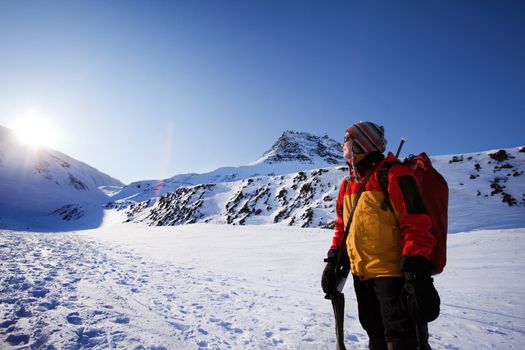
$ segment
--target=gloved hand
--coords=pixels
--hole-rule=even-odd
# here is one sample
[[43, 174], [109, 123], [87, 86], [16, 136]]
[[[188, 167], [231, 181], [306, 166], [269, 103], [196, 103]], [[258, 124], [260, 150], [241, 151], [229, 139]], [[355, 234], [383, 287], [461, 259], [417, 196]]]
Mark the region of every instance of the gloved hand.
[[336, 277], [335, 270], [337, 261], [337, 257], [338, 253], [337, 249], [330, 249], [327, 254], [327, 258], [325, 259], [326, 265], [322, 275], [321, 283], [323, 291], [328, 295], [335, 293], [336, 289]]
[[421, 256], [416, 255], [414, 256], [403, 256], [401, 262], [401, 267], [404, 273], [406, 279], [411, 280], [415, 279], [422, 280], [431, 278], [432, 266], [431, 261]]
[[433, 321], [439, 316], [440, 310], [440, 298], [438, 293], [433, 284], [433, 280], [431, 276], [432, 264], [428, 259], [418, 256], [404, 257], [402, 259], [401, 265], [405, 278], [405, 283], [402, 290], [401, 299], [401, 304], [408, 312], [413, 319], [417, 321], [421, 321], [427, 323]]

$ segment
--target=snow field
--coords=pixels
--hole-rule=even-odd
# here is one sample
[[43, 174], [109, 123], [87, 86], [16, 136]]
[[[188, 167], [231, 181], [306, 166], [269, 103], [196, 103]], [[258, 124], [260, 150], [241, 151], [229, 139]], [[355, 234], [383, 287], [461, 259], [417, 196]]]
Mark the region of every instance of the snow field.
[[[320, 277], [324, 264], [322, 260], [331, 241], [332, 230], [304, 229], [270, 225], [244, 227], [206, 224], [153, 228], [133, 223], [87, 231], [53, 234], [7, 231], [0, 231], [0, 280], [0, 348], [70, 349], [331, 349], [335, 347], [334, 325], [330, 302], [324, 299], [320, 286]], [[525, 229], [471, 232], [449, 235], [449, 261], [444, 273], [434, 278], [442, 299], [442, 315], [430, 325], [432, 349], [521, 349], [525, 341], [525, 258], [522, 253], [525, 247]], [[367, 338], [357, 319], [354, 293], [350, 282], [345, 290], [347, 300], [345, 326], [347, 348], [366, 349]]]

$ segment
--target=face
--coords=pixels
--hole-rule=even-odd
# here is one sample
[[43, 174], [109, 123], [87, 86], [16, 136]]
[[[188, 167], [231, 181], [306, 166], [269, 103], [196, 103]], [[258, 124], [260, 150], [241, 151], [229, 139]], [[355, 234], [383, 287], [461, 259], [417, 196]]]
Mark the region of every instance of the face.
[[344, 143], [341, 145], [343, 149], [343, 157], [347, 160], [351, 160], [352, 158], [352, 153], [353, 141], [349, 136], [347, 132], [347, 135], [345, 135]]

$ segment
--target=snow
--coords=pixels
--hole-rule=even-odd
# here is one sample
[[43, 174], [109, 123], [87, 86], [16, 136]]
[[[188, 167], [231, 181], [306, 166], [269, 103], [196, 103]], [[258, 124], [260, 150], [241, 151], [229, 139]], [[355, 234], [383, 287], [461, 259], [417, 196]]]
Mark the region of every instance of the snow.
[[[198, 222], [205, 223], [228, 223], [253, 225], [277, 223], [305, 227], [322, 227], [334, 220], [334, 205], [340, 181], [348, 172], [347, 168], [333, 166], [331, 167], [279, 175], [249, 177], [244, 180], [215, 183], [210, 186], [197, 185], [183, 187], [159, 197], [152, 194], [150, 187], [145, 188], [142, 196], [149, 201], [137, 203], [128, 199], [114, 201], [111, 205], [122, 213], [122, 221], [144, 222], [154, 226], [181, 224]], [[433, 164], [445, 177], [449, 186], [449, 234], [483, 228], [499, 229], [525, 227], [525, 154], [522, 147], [503, 150], [508, 156], [507, 160], [496, 161], [491, 157], [497, 150], [475, 153], [432, 157]], [[515, 203], [504, 202], [505, 196], [514, 199]], [[176, 211], [172, 208], [183, 208]]]
[[[481, 228], [514, 228], [525, 227], [525, 180], [523, 176], [525, 172], [525, 155], [523, 146], [504, 150], [509, 156], [508, 160], [500, 162], [493, 160], [490, 156], [499, 150], [492, 150], [467, 154], [431, 157], [434, 167], [443, 174], [447, 181], [449, 186], [449, 233], [468, 231]], [[493, 183], [497, 179], [501, 179], [502, 191], [512, 195], [520, 205], [512, 206], [502, 202], [502, 193], [494, 193]], [[451, 161], [456, 157], [457, 161]]]
[[27, 226], [45, 228], [49, 223], [39, 224], [52, 212], [66, 205], [75, 204], [88, 206], [95, 203], [100, 205], [109, 201], [109, 197], [97, 187], [106, 186], [120, 187], [124, 184], [86, 164], [57, 151], [44, 147], [33, 147], [18, 142], [10, 129], [0, 126], [0, 227], [10, 229]]
[[338, 164], [346, 164], [341, 155], [341, 145], [325, 135], [320, 137], [304, 132], [285, 131], [268, 151], [256, 161], [249, 164], [237, 167], [222, 167], [210, 172], [199, 174], [192, 173], [188, 174], [178, 174], [168, 179], [160, 180], [137, 181], [126, 186], [118, 193], [113, 194], [113, 200], [131, 200], [137, 202], [146, 200], [154, 196], [160, 196], [184, 186], [239, 181], [260, 176], [271, 176], [294, 173], [301, 171], [317, 169], [323, 167], [333, 167]]
[[[108, 209], [118, 212], [123, 223], [129, 221], [153, 225], [177, 225], [191, 223], [239, 224], [255, 225], [276, 223], [304, 227], [323, 227], [332, 225], [339, 182], [348, 172], [340, 155], [340, 144], [328, 137], [290, 131], [286, 131], [260, 159], [252, 164], [238, 167], [226, 167], [204, 174], [181, 174], [162, 180], [138, 181], [122, 188], [121, 183], [85, 164], [56, 151], [44, 148], [31, 150], [13, 141], [9, 130], [0, 126], [0, 229], [13, 229], [35, 231], [64, 231], [98, 228]], [[493, 156], [498, 150], [473, 153], [432, 157], [433, 163], [446, 179], [450, 187], [449, 234], [483, 228], [499, 229], [525, 227], [525, 157], [524, 146], [503, 150], [508, 157], [496, 160]]]
[[[0, 305], [0, 348], [127, 349], [329, 349], [335, 347], [332, 311], [320, 288], [320, 277], [324, 264], [322, 260], [330, 243], [332, 230], [305, 229], [275, 225], [241, 226], [201, 224], [166, 227], [150, 227], [140, 224], [120, 224], [116, 214], [108, 211], [100, 229], [61, 233], [0, 231], [1, 274]], [[525, 341], [525, 254], [525, 228], [515, 229], [474, 231], [448, 235], [448, 263], [444, 273], [434, 279], [442, 298], [442, 314], [430, 327], [432, 349], [521, 349]], [[350, 283], [346, 288], [347, 307], [345, 320], [346, 342], [349, 348], [366, 349], [367, 338], [357, 319], [355, 296]]]
[[[261, 159], [247, 166], [221, 168], [206, 174], [181, 174], [165, 180], [140, 181], [121, 188], [122, 183], [73, 158], [47, 148], [33, 152], [12, 142], [9, 131], [0, 127], [0, 334], [0, 349], [296, 349], [329, 349], [335, 347], [334, 323], [330, 303], [324, 299], [320, 286], [323, 259], [331, 242], [332, 231], [318, 228], [303, 229], [297, 226], [320, 227], [334, 219], [334, 205], [338, 185], [348, 170], [333, 164], [340, 151], [337, 142], [305, 133], [286, 132]], [[430, 327], [432, 349], [521, 349], [525, 343], [525, 234], [525, 147], [431, 158], [435, 167], [444, 175], [450, 187], [448, 253], [448, 264], [444, 273], [434, 278], [442, 300], [442, 314]], [[354, 292], [350, 283], [346, 288], [346, 341], [349, 349], [366, 349], [367, 337], [358, 322]], [[508, 156], [497, 160], [494, 154], [503, 152]], [[160, 225], [190, 223], [198, 224], [156, 227]]]

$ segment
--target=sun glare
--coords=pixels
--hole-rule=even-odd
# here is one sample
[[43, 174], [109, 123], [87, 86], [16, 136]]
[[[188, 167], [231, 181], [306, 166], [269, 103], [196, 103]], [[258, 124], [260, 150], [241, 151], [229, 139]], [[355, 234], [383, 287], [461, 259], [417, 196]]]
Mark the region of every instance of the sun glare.
[[13, 128], [17, 135], [20, 142], [34, 146], [46, 146], [51, 147], [55, 145], [58, 138], [58, 134], [56, 128], [54, 128], [52, 124], [44, 119], [33, 118], [31, 119], [20, 119], [14, 123]]

